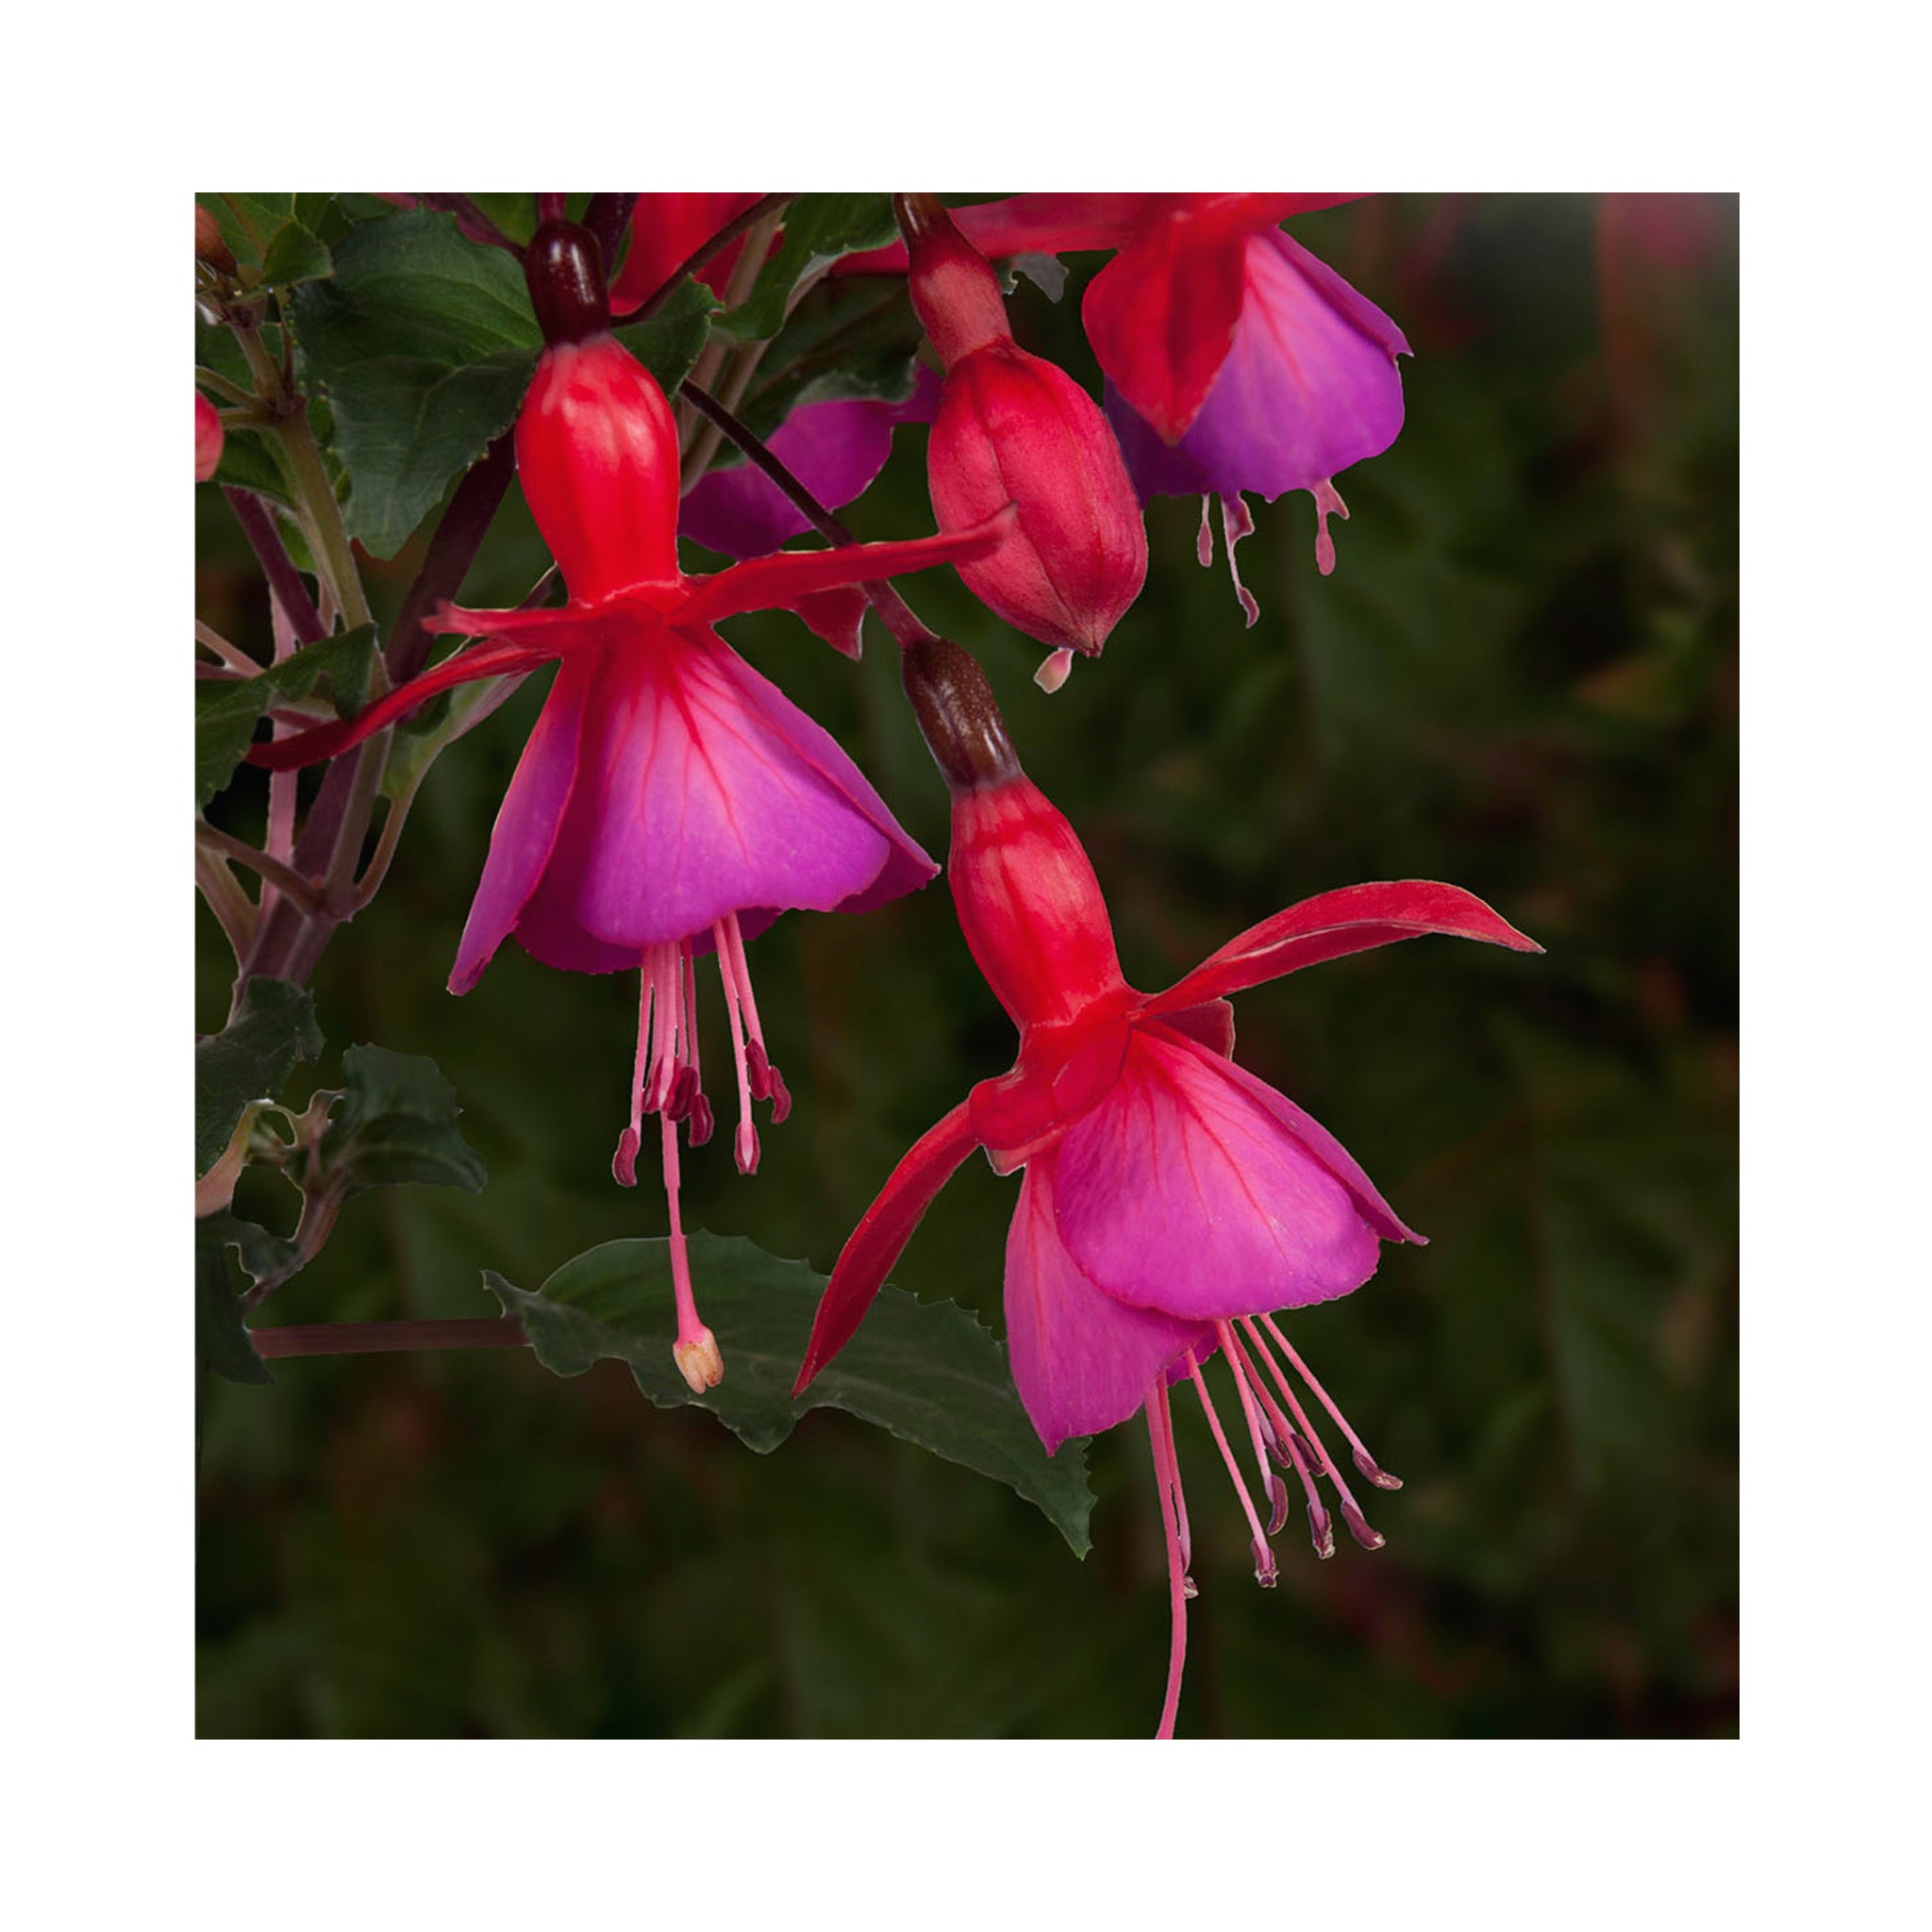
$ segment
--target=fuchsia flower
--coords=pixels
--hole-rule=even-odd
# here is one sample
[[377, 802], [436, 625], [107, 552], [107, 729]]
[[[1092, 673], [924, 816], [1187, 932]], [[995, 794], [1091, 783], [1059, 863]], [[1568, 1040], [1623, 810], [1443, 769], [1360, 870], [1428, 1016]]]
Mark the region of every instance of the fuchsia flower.
[[934, 512], [942, 530], [970, 527], [1009, 500], [1018, 506], [1017, 535], [989, 558], [960, 566], [961, 578], [1003, 620], [1055, 650], [1040, 679], [1051, 690], [1063, 680], [1074, 651], [1094, 656], [1145, 581], [1147, 547], [1141, 512], [1113, 433], [1094, 402], [1063, 371], [1016, 345], [993, 271], [931, 196], [914, 195], [896, 199], [910, 252], [909, 290], [913, 307], [946, 373], [927, 454]]
[[[611, 313], [622, 318], [640, 307], [712, 235], [762, 198], [758, 193], [700, 192], [639, 193], [631, 217], [629, 249], [608, 290]], [[697, 278], [722, 296], [742, 247], [742, 238], [728, 244], [702, 266]]]
[[225, 435], [218, 412], [198, 390], [195, 393], [195, 478], [197, 482], [209, 480], [219, 467], [225, 441]]
[[[1020, 196], [955, 211], [964, 234], [989, 257], [1108, 248], [1116, 255], [1090, 282], [1081, 308], [1088, 334], [1108, 382], [1107, 411], [1142, 501], [1155, 494], [1202, 494], [1201, 560], [1212, 561], [1208, 500], [1219, 496], [1230, 568], [1250, 624], [1257, 611], [1235, 567], [1234, 545], [1254, 527], [1242, 492], [1256, 491], [1269, 501], [1295, 488], [1312, 492], [1320, 514], [1316, 558], [1324, 575], [1335, 566], [1327, 516], [1348, 514], [1332, 479], [1342, 470], [1389, 447], [1401, 428], [1404, 402], [1394, 357], [1411, 352], [1399, 327], [1333, 271], [1278, 229], [1283, 219], [1353, 198], [1340, 195], [1044, 194]], [[842, 263], [847, 271], [898, 266], [904, 257], [881, 250]]]
[[507, 936], [554, 968], [591, 973], [641, 969], [641, 997], [629, 1113], [612, 1169], [632, 1186], [645, 1114], [658, 1115], [679, 1324], [675, 1354], [687, 1381], [701, 1391], [723, 1374], [716, 1342], [696, 1313], [678, 1212], [678, 1124], [693, 1147], [708, 1138], [713, 1119], [701, 1087], [695, 1016], [695, 958], [715, 951], [731, 1030], [740, 1110], [735, 1157], [743, 1174], [758, 1164], [752, 1102], [770, 1100], [774, 1123], [791, 1108], [782, 1078], [768, 1058], [743, 944], [787, 908], [861, 911], [926, 883], [936, 870], [836, 742], [716, 636], [715, 620], [750, 609], [790, 607], [841, 586], [984, 555], [1003, 539], [1010, 514], [953, 536], [772, 556], [707, 578], [683, 575], [676, 558], [677, 441], [670, 408], [655, 378], [610, 335], [594, 240], [560, 221], [541, 228], [527, 255], [530, 289], [547, 343], [518, 418], [515, 439], [523, 491], [571, 592], [563, 608], [525, 611], [439, 610], [435, 628], [486, 639], [365, 708], [355, 721], [252, 748], [253, 761], [278, 770], [336, 755], [457, 683], [561, 663], [503, 804], [449, 984], [467, 992]]
[[[845, 1245], [823, 1297], [798, 1379], [800, 1391], [850, 1338], [927, 1206], [975, 1146], [1001, 1174], [1025, 1170], [1008, 1241], [1005, 1291], [1011, 1367], [1020, 1395], [1047, 1451], [1145, 1411], [1167, 1540], [1174, 1634], [1159, 1736], [1173, 1734], [1183, 1661], [1190, 1541], [1167, 1391], [1184, 1378], [1194, 1387], [1249, 1522], [1258, 1581], [1275, 1581], [1268, 1538], [1285, 1523], [1290, 1496], [1274, 1464], [1299, 1478], [1318, 1555], [1333, 1554], [1333, 1533], [1317, 1478], [1332, 1483], [1345, 1524], [1366, 1548], [1379, 1545], [1288, 1371], [1291, 1368], [1350, 1442], [1357, 1469], [1375, 1486], [1394, 1489], [1282, 1332], [1274, 1312], [1347, 1294], [1375, 1271], [1380, 1241], [1417, 1241], [1339, 1142], [1293, 1103], [1233, 1063], [1230, 994], [1324, 959], [1435, 931], [1540, 951], [1473, 894], [1425, 880], [1357, 886], [1320, 894], [1251, 927], [1164, 992], [1149, 997], [1124, 982], [1100, 887], [1072, 827], [1022, 772], [978, 666], [957, 647], [935, 641], [906, 652], [906, 685], [953, 795], [949, 877], [966, 942], [1021, 1034], [1018, 1060], [1008, 1074], [983, 1082], [912, 1147]], [[1203, 1368], [1218, 1350], [1227, 1360], [1268, 1516], [1265, 1524], [1208, 1390]]]

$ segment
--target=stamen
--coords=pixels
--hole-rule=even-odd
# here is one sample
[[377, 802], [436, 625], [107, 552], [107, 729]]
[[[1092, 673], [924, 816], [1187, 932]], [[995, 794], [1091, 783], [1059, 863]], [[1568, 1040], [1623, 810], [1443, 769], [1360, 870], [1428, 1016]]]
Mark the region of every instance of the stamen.
[[1254, 530], [1254, 521], [1244, 498], [1238, 494], [1233, 497], [1222, 496], [1223, 531], [1230, 572], [1239, 599], [1245, 615], [1245, 627], [1252, 627], [1258, 620], [1258, 604], [1241, 581], [1236, 553], [1236, 544]]
[[640, 1008], [632, 1082], [629, 1124], [622, 1134], [612, 1162], [613, 1177], [621, 1186], [636, 1186], [636, 1160], [641, 1148], [641, 1130], [654, 996], [653, 959], [656, 947], [645, 947], [641, 957]]
[[781, 1124], [790, 1114], [791, 1100], [778, 1068], [768, 1058], [740, 924], [735, 913], [724, 923], [729, 939], [731, 968], [744, 1016], [751, 1091], [754, 1098], [773, 1103], [772, 1124]]
[[686, 1021], [684, 1047], [692, 1082], [691, 1101], [686, 1112], [688, 1145], [694, 1149], [705, 1144], [713, 1131], [714, 1120], [710, 1107], [702, 1091], [702, 1071], [698, 1025], [694, 954], [687, 941], [682, 949]]
[[1234, 1375], [1262, 1486], [1269, 1494], [1273, 1509], [1266, 1535], [1277, 1535], [1286, 1523], [1290, 1502], [1286, 1488], [1270, 1463], [1264, 1441], [1264, 1423], [1249, 1383], [1254, 1371], [1236, 1353], [1240, 1346], [1226, 1320], [1217, 1320], [1214, 1325]]
[[[718, 922], [713, 927], [721, 982], [725, 1000], [739, 1090], [740, 1118], [735, 1140], [735, 1157], [740, 1174], [756, 1174], [759, 1152], [757, 1133], [751, 1119], [752, 1099], [744, 1034], [739, 993], [731, 965], [725, 922]], [[735, 929], [735, 917], [730, 923]]]
[[[1183, 1572], [1190, 1570], [1191, 1550], [1190, 1523], [1179, 1471], [1165, 1378], [1163, 1374], [1158, 1413], [1164, 1435], [1168, 1458], [1173, 1474], [1173, 1492], [1178, 1529]], [[1191, 1574], [1184, 1574], [1185, 1595], [1191, 1599], [1197, 1595], [1197, 1588]]]
[[[1320, 1472], [1327, 1475], [1339, 1493], [1341, 1511], [1351, 1534], [1361, 1547], [1372, 1550], [1382, 1547], [1387, 1539], [1369, 1525], [1319, 1432], [1314, 1429], [1283, 1370], [1269, 1352], [1254, 1317], [1242, 1318], [1255, 1347], [1276, 1382], [1309, 1446], [1316, 1452]], [[1262, 1317], [1276, 1341], [1287, 1346], [1272, 1318]]]
[[698, 1318], [679, 1208], [679, 1172], [676, 1127], [666, 1114], [661, 1120], [661, 1141], [669, 1222], [670, 1251], [678, 1324], [673, 1357], [681, 1374], [695, 1393], [702, 1393], [721, 1381], [724, 1372], [723, 1357], [711, 1330]]
[[1203, 494], [1201, 521], [1197, 536], [1197, 558], [1202, 568], [1210, 568], [1213, 560], [1213, 540], [1210, 520], [1212, 499], [1210, 495]]
[[[1314, 1471], [1322, 1465], [1318, 1457], [1282, 1412], [1256, 1373], [1252, 1362], [1230, 1326], [1225, 1344], [1239, 1376], [1244, 1375], [1267, 1418], [1271, 1432], [1270, 1447], [1277, 1461], [1294, 1470], [1304, 1490], [1312, 1549], [1320, 1560], [1332, 1558], [1336, 1547], [1331, 1520], [1317, 1489]], [[1284, 1485], [1276, 1510], [1285, 1517], [1286, 1492]]]
[[1359, 1472], [1377, 1488], [1393, 1491], [1403, 1487], [1401, 1479], [1379, 1468], [1337, 1405], [1307, 1368], [1304, 1360], [1284, 1337], [1271, 1316], [1263, 1316], [1263, 1320], [1287, 1357], [1350, 1442], [1354, 1460]]
[[663, 1112], [675, 1073], [675, 1046], [681, 1005], [682, 974], [676, 948], [674, 942], [662, 942], [649, 949], [647, 958], [654, 988], [653, 1030], [648, 1076], [643, 1084], [641, 1106], [644, 1112]]
[[1314, 484], [1312, 491], [1318, 513], [1318, 534], [1316, 541], [1316, 557], [1320, 573], [1324, 575], [1332, 574], [1336, 564], [1335, 545], [1326, 525], [1331, 513], [1345, 521], [1349, 518], [1348, 508], [1329, 479]]
[[1257, 1513], [1230, 1448], [1191, 1349], [1184, 1359], [1207, 1415], [1209, 1425], [1252, 1530], [1251, 1546], [1255, 1561], [1257, 1581], [1266, 1588], [1274, 1588], [1277, 1580], [1276, 1567]]
[[1157, 1739], [1173, 1738], [1186, 1652], [1186, 1602], [1192, 1591], [1186, 1574], [1185, 1533], [1176, 1507], [1180, 1488], [1177, 1462], [1174, 1456], [1164, 1373], [1157, 1377], [1145, 1406], [1167, 1550], [1171, 1610], [1171, 1642], [1168, 1678]]

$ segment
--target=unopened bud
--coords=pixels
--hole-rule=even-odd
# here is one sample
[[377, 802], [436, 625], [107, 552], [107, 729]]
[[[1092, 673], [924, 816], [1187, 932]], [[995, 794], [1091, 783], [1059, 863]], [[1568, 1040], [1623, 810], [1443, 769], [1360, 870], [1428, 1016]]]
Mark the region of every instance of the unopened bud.
[[219, 466], [224, 449], [225, 435], [217, 411], [197, 390], [195, 396], [195, 478], [197, 482], [210, 480]]
[[198, 259], [222, 274], [230, 275], [235, 271], [235, 259], [214, 218], [208, 210], [197, 204], [195, 208], [195, 253]]
[[702, 1324], [693, 1338], [678, 1340], [674, 1346], [674, 1357], [680, 1374], [693, 1392], [701, 1394], [719, 1384], [724, 1374], [723, 1357], [712, 1331]]

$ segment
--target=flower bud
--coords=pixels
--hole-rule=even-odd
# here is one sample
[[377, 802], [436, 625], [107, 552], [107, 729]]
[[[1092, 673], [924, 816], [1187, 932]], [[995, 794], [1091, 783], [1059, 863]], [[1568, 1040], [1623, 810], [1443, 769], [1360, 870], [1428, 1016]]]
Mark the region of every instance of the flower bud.
[[198, 390], [195, 393], [195, 481], [207, 481], [213, 476], [222, 458], [225, 436], [217, 411]]
[[1138, 594], [1146, 575], [1147, 548], [1141, 512], [1112, 432], [1099, 408], [1063, 371], [1013, 342], [994, 274], [931, 197], [899, 197], [900, 218], [908, 236], [912, 303], [947, 372], [927, 455], [931, 497], [941, 529], [952, 530], [981, 521], [1010, 500], [1019, 506], [1018, 526], [996, 554], [958, 569], [968, 588], [1003, 620], [1055, 649], [1093, 655]]
[[236, 267], [235, 259], [213, 216], [198, 203], [195, 208], [195, 253], [198, 259], [222, 274], [232, 275]]

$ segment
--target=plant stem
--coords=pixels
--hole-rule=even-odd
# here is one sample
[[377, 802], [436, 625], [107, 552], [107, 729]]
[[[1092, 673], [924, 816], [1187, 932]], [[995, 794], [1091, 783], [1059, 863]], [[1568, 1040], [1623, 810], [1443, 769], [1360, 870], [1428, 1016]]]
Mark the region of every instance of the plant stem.
[[455, 217], [458, 231], [473, 242], [504, 249], [522, 260], [524, 249], [505, 234], [495, 223], [465, 194], [418, 194], [417, 199], [424, 208], [451, 214]]
[[[722, 405], [687, 377], [679, 393], [766, 475], [827, 541], [837, 546], [852, 545], [856, 540], [836, 515], [821, 504], [771, 450]], [[861, 586], [866, 597], [902, 647], [934, 640], [934, 634], [919, 620], [893, 586], [884, 581], [868, 581]]]
[[280, 608], [299, 643], [306, 644], [319, 641], [325, 633], [321, 617], [275, 527], [274, 514], [263, 498], [254, 492], [225, 484], [222, 492], [263, 570], [272, 595]]
[[404, 1321], [277, 1325], [249, 1331], [258, 1354], [268, 1359], [334, 1355], [432, 1350], [523, 1347], [528, 1342], [516, 1317], [495, 1319]]
[[257, 936], [257, 909], [229, 868], [225, 858], [197, 841], [195, 859], [196, 884], [225, 933], [240, 965], [244, 960]]
[[592, 193], [586, 208], [583, 225], [597, 240], [607, 282], [614, 271], [621, 242], [631, 219], [639, 195], [632, 193]]
[[438, 603], [456, 597], [514, 475], [513, 430], [506, 430], [490, 444], [483, 457], [466, 472], [430, 541], [424, 561], [398, 611], [387, 655], [391, 683], [400, 685], [418, 675], [426, 660], [432, 641], [425, 623]]
[[198, 821], [195, 829], [197, 846], [218, 853], [224, 858], [249, 868], [311, 914], [321, 910], [323, 902], [316, 885], [275, 858], [203, 821]]

